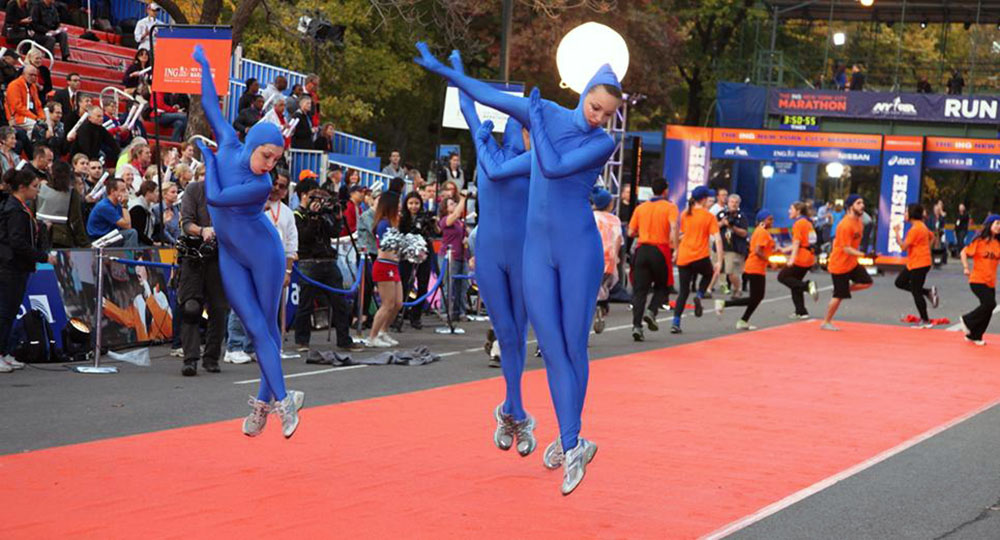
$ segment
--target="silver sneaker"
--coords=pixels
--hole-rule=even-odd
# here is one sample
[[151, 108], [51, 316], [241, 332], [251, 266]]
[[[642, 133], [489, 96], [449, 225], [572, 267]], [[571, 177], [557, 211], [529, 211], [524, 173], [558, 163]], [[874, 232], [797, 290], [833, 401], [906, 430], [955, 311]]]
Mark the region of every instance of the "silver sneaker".
[[548, 445], [543, 454], [543, 465], [548, 469], [553, 470], [558, 468], [562, 465], [564, 458], [561, 442], [561, 438], [557, 437], [553, 442]]
[[[304, 392], [300, 391], [292, 390], [286, 390], [286, 398], [288, 395], [292, 396], [292, 400], [295, 405], [295, 410], [300, 410], [304, 403]], [[272, 408], [276, 407], [278, 402], [272, 399], [270, 403]]]
[[808, 293], [814, 302], [818, 302], [819, 298], [819, 293], [817, 285], [813, 280], [809, 280], [807, 286]]
[[597, 445], [585, 439], [580, 438], [577, 445], [565, 453], [564, 468], [564, 477], [561, 489], [563, 496], [568, 495], [574, 491], [584, 478], [586, 465], [591, 462], [597, 450]]
[[2, 359], [8, 365], [15, 370], [25, 369], [26, 364], [17, 360], [12, 356], [7, 356]]
[[517, 451], [523, 458], [529, 455], [537, 448], [537, 442], [533, 432], [536, 424], [534, 419], [529, 413], [525, 419], [514, 424], [514, 428], [517, 441]]
[[[286, 439], [292, 436], [296, 430], [299, 424], [299, 416], [295, 401], [295, 395], [291, 392], [287, 392], [285, 398], [276, 404], [274, 411], [281, 419], [283, 435]], [[302, 399], [304, 400], [304, 393]]]
[[512, 416], [502, 412], [502, 404], [495, 406], [494, 415], [497, 425], [494, 435], [494, 444], [500, 449], [504, 451], [508, 450], [513, 446], [514, 436], [514, 421]]
[[261, 434], [266, 424], [268, 414], [272, 411], [271, 406], [267, 403], [251, 397], [248, 403], [252, 408], [252, 412], [244, 419], [243, 426], [243, 433], [250, 437], [255, 437]]

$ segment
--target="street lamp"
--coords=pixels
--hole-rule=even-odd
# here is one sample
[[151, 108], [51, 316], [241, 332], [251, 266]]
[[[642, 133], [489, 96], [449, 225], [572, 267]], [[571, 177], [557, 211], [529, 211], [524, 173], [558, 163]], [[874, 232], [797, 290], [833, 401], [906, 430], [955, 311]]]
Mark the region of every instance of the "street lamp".
[[629, 65], [629, 54], [627, 45], [621, 35], [610, 27], [594, 22], [587, 22], [573, 29], [564, 36], [557, 49], [556, 60], [561, 81], [560, 86], [581, 93], [598, 69], [604, 64], [609, 64], [620, 82], [625, 76]]
[[833, 34], [833, 44], [836, 46], [843, 46], [846, 42], [846, 34], [843, 32], [837, 32]]
[[874, 4], [874, 0], [859, 0], [860, 4], [865, 7], [870, 7]]
[[825, 169], [828, 176], [832, 178], [840, 178], [843, 174], [845, 169], [843, 164], [839, 162], [831, 162], [827, 164]]

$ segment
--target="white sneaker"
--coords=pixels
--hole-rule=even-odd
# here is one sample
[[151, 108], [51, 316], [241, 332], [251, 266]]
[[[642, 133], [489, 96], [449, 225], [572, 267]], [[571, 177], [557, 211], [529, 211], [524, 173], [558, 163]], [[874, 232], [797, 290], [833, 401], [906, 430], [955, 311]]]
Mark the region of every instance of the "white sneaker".
[[789, 315], [789, 319], [796, 320], [805, 320], [810, 318], [811, 317], [807, 314], [801, 314], [793, 313]]
[[817, 302], [819, 298], [819, 293], [817, 285], [814, 281], [810, 280], [807, 285], [808, 289], [808, 294], [810, 295], [814, 302]]
[[840, 329], [832, 324], [833, 323], [823, 323], [820, 327], [821, 330], [832, 331], [839, 331]]
[[911, 326], [911, 328], [918, 329], [932, 329], [934, 326], [934, 324], [928, 321], [926, 322], [921, 322]]
[[276, 404], [273, 409], [279, 417], [281, 421], [283, 434], [286, 439], [291, 437], [296, 430], [299, 424], [299, 418], [297, 405], [295, 402], [295, 396], [291, 393], [286, 393], [286, 398]]
[[377, 336], [384, 341], [390, 344], [390, 346], [398, 346], [399, 342], [393, 338], [387, 332], [383, 331]]
[[388, 342], [383, 340], [381, 335], [363, 341], [365, 346], [371, 348], [389, 348], [393, 346]]
[[977, 346], [985, 346], [986, 342], [982, 339], [978, 340], [974, 340], [971, 338], [967, 336], [965, 336], [965, 340]]
[[172, 357], [183, 358], [184, 356], [183, 348], [172, 348], [169, 354]]
[[10, 373], [14, 371], [14, 368], [3, 359], [0, 359], [0, 373]]
[[723, 316], [725, 305], [725, 300], [721, 299], [717, 299], [713, 301], [716, 315], [720, 318]]
[[15, 370], [19, 370], [24, 368], [26, 364], [21, 362], [17, 360], [11, 356], [7, 356], [3, 358], [4, 362]]
[[736, 330], [745, 330], [750, 331], [755, 330], [758, 328], [741, 319], [736, 322]]
[[252, 361], [251, 357], [244, 351], [227, 351], [224, 357], [224, 362], [236, 364], [244, 364], [248, 363]]

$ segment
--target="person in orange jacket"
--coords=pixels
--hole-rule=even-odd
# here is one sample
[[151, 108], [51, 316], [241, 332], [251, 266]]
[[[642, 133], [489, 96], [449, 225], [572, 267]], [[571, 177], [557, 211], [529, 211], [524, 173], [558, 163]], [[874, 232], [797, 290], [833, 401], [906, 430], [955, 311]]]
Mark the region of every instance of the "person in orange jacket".
[[934, 240], [934, 235], [923, 222], [924, 210], [920, 204], [911, 204], [907, 209], [906, 217], [911, 225], [904, 238], [902, 234], [902, 223], [897, 224], [892, 228], [899, 248], [907, 253], [907, 260], [906, 267], [898, 276], [895, 282], [897, 288], [911, 292], [921, 320], [915, 327], [919, 328], [932, 328], [933, 326], [929, 319], [925, 297], [931, 301], [932, 306], [936, 308], [939, 304], [939, 298], [936, 286], [929, 288], [924, 287], [926, 278], [932, 266], [931, 246]]
[[42, 104], [39, 98], [36, 83], [38, 76], [38, 70], [29, 64], [24, 67], [22, 75], [10, 83], [7, 88], [6, 103], [6, 113], [9, 124], [14, 127], [29, 131], [33, 128], [35, 123], [43, 117]]

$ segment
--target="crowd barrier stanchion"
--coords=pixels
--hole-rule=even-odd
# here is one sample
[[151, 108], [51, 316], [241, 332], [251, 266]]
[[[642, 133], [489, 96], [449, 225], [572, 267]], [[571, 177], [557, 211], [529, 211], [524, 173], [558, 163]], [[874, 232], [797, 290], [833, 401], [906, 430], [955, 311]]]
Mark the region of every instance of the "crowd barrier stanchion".
[[359, 253], [358, 262], [359, 274], [358, 278], [360, 282], [356, 303], [357, 318], [356, 329], [358, 338], [363, 340], [363, 322], [365, 307], [365, 289], [366, 283], [365, 276], [367, 268], [367, 252], [365, 247], [361, 247]]
[[118, 368], [113, 366], [100, 366], [103, 313], [104, 271], [104, 248], [100, 247], [97, 251], [97, 306], [95, 310], [95, 319], [94, 334], [95, 338], [93, 354], [94, 360], [93, 366], [76, 366], [72, 369], [78, 373], [93, 374], [111, 374], [118, 373]]
[[464, 334], [465, 330], [455, 326], [455, 322], [452, 316], [452, 307], [454, 303], [453, 299], [454, 289], [452, 272], [453, 264], [453, 256], [452, 249], [450, 246], [446, 253], [446, 264], [444, 273], [445, 285], [445, 293], [443, 299], [445, 304], [445, 308], [447, 327], [436, 328], [435, 332], [439, 334], [450, 334], [457, 335]]
[[295, 353], [287, 353], [283, 351], [287, 328], [286, 323], [287, 311], [288, 295], [290, 291], [289, 287], [285, 287], [283, 286], [281, 298], [281, 302], [279, 308], [279, 323], [281, 350], [281, 354], [280, 355], [282, 359], [293, 359], [298, 358], [302, 355]]

